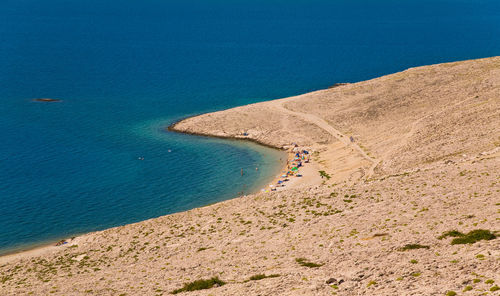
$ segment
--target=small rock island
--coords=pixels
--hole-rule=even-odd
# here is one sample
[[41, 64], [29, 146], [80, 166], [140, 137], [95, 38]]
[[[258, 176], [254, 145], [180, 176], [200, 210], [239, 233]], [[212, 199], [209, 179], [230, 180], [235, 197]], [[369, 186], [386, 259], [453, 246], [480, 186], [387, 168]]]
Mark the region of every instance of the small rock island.
[[62, 101], [60, 99], [46, 98], [36, 98], [31, 101], [36, 102], [58, 102]]

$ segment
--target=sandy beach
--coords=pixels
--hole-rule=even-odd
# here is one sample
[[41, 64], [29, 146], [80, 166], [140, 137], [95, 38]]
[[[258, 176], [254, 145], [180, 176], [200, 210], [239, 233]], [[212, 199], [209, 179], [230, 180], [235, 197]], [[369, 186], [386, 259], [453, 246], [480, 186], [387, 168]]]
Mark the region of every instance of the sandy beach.
[[[208, 289], [178, 292], [182, 295], [499, 295], [500, 291], [500, 109], [500, 57], [420, 67], [358, 83], [347, 84], [294, 97], [253, 104], [185, 119], [169, 128], [179, 132], [250, 140], [289, 151], [289, 161], [296, 158], [294, 149], [310, 152], [310, 161], [298, 168], [301, 177], [293, 176], [275, 191], [262, 192], [179, 213], [79, 236], [63, 245], [46, 247], [0, 257], [0, 295], [167, 295], [194, 281], [217, 278], [217, 282]], [[269, 185], [275, 185], [284, 178], [280, 175]]]

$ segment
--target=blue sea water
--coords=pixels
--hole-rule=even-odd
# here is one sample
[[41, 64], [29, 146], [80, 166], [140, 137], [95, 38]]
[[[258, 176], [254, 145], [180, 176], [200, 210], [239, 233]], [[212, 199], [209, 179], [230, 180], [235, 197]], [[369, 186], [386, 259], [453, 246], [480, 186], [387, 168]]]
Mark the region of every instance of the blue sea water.
[[[250, 143], [198, 137], [167, 132], [164, 127], [183, 117], [249, 103], [294, 95], [326, 87], [337, 82], [355, 82], [421, 65], [500, 55], [500, 1], [494, 0], [335, 0], [329, 1], [267, 0], [202, 1], [136, 0], [2, 0], [0, 7], [0, 253], [80, 233], [107, 228], [184, 210], [233, 197], [261, 186], [279, 170], [280, 152]], [[55, 103], [34, 103], [32, 98], [57, 98], [63, 101]]]

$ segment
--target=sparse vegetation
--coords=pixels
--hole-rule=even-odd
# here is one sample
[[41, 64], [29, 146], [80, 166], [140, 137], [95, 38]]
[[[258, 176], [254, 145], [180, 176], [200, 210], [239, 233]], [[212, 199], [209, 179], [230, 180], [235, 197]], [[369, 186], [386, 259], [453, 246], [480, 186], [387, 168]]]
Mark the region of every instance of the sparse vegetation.
[[449, 231], [442, 234], [438, 239], [442, 239], [448, 237], [454, 237], [451, 243], [452, 245], [459, 244], [472, 244], [477, 242], [481, 240], [491, 240], [496, 238], [496, 235], [488, 230], [479, 229], [470, 231], [466, 234], [460, 232], [456, 230]]
[[201, 279], [203, 280], [197, 280], [189, 283], [185, 283], [183, 287], [184, 288], [177, 289], [171, 292], [173, 294], [177, 294], [183, 292], [190, 291], [194, 291], [208, 289], [212, 288], [215, 286], [217, 287], [225, 285], [226, 283], [218, 278], [219, 277], [211, 277], [213, 278], [207, 280]]
[[319, 171], [319, 173], [321, 177], [322, 178], [326, 178], [328, 180], [332, 177], [324, 171]]
[[408, 244], [404, 246], [400, 248], [399, 247], [399, 251], [405, 251], [417, 249], [429, 249], [430, 247], [425, 245], [415, 244]]
[[249, 278], [249, 280], [255, 281], [264, 279], [269, 278], [273, 278], [281, 276], [278, 274], [264, 275], [266, 274], [256, 274], [258, 275], [254, 275]]
[[0, 283], [4, 284], [6, 282], [11, 279], [11, 276], [7, 275], [5, 276], [0, 277]]
[[448, 231], [444, 233], [440, 236], [437, 238], [440, 239], [440, 240], [448, 237], [460, 237], [464, 235], [464, 234], [456, 230], [451, 230], [453, 231]]
[[311, 268], [315, 268], [323, 266], [325, 264], [320, 264], [311, 262], [304, 258], [295, 258], [296, 262], [302, 266], [308, 267]]

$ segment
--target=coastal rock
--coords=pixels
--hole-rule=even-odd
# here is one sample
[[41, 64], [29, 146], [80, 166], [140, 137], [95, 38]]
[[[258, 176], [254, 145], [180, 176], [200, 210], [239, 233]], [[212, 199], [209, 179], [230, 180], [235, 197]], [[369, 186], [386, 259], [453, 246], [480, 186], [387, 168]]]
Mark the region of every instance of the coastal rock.
[[58, 102], [62, 101], [60, 99], [46, 98], [38, 98], [31, 100], [34, 102]]
[[328, 87], [329, 89], [334, 88], [340, 87], [341, 86], [348, 85], [351, 83], [336, 83]]

